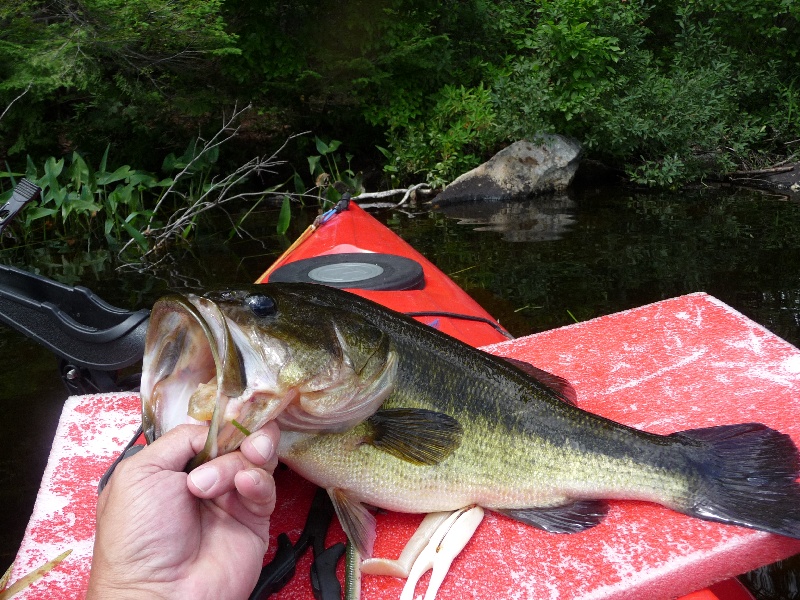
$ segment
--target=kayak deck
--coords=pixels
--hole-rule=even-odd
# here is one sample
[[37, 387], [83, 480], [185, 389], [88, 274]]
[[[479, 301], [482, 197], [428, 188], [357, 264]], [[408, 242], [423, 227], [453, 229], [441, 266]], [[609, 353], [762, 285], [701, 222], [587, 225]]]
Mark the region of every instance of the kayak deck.
[[[368, 263], [371, 253], [401, 257], [412, 260], [420, 266], [424, 275], [424, 285], [417, 289], [396, 289], [381, 291], [345, 287], [350, 291], [396, 311], [406, 313], [427, 313], [416, 317], [420, 321], [474, 346], [480, 346], [508, 339], [509, 335], [501, 330], [496, 320], [433, 263], [355, 204], [351, 203], [347, 211], [331, 219], [314, 231], [313, 235], [297, 247], [286, 260], [279, 260], [258, 279], [256, 283], [264, 283], [282, 267], [288, 264], [339, 254], [350, 257], [361, 254]], [[462, 318], [445, 315], [458, 313]], [[353, 259], [347, 258], [348, 265]]]

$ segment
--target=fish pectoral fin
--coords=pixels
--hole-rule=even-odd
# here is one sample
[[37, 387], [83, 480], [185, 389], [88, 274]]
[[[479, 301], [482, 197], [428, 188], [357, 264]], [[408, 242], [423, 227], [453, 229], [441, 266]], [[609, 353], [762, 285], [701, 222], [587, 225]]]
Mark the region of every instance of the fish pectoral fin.
[[493, 509], [499, 513], [521, 522], [552, 533], [576, 533], [598, 525], [608, 512], [608, 505], [600, 500], [579, 500], [571, 503], [559, 506], [541, 508], [537, 507], [518, 509]]
[[514, 366], [547, 387], [558, 395], [560, 399], [574, 406], [577, 406], [577, 393], [574, 387], [565, 379], [549, 372], [538, 368], [526, 362], [517, 359], [506, 357], [500, 357], [505, 361]]
[[372, 428], [372, 435], [365, 441], [373, 446], [401, 459], [419, 465], [435, 465], [440, 463], [460, 446], [463, 433], [463, 428], [457, 420], [444, 413], [423, 409], [405, 408], [378, 410], [367, 422]]
[[340, 523], [348, 538], [358, 551], [363, 559], [367, 559], [372, 557], [373, 548], [376, 535], [376, 521], [374, 517], [362, 503], [354, 498], [349, 491], [341, 488], [329, 488], [327, 490]]

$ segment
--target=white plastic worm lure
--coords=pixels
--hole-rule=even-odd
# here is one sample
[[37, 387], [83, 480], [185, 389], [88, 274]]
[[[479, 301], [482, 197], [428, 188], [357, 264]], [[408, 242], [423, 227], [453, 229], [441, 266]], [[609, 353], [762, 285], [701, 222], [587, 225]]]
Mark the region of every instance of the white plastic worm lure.
[[463, 549], [471, 538], [483, 518], [484, 512], [482, 508], [478, 506], [454, 512], [437, 528], [424, 550], [420, 554], [414, 563], [399, 600], [413, 600], [416, 584], [425, 572], [432, 569], [432, 575], [423, 600], [433, 600], [453, 561]]

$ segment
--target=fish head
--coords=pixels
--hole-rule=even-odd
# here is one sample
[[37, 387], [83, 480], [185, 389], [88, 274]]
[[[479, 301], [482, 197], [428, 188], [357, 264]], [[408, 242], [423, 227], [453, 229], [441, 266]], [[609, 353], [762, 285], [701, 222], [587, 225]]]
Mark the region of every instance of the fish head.
[[394, 387], [398, 356], [389, 337], [371, 323], [346, 309], [347, 292], [335, 292], [333, 301], [325, 294], [314, 293], [315, 285], [289, 284], [264, 284], [243, 289], [167, 296], [154, 303], [146, 336], [141, 389], [144, 433], [150, 442], [180, 423], [205, 423], [211, 427], [202, 461], [236, 449], [246, 435], [274, 419], [283, 430], [314, 432], [344, 431], [373, 415]]

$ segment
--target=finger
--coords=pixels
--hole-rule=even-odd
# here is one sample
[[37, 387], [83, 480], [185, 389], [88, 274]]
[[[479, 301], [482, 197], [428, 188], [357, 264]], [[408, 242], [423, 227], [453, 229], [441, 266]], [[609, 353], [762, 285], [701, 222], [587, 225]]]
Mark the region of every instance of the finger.
[[208, 427], [200, 425], [193, 425], [183, 424], [172, 429], [147, 446], [143, 450], [122, 462], [131, 461], [127, 464], [140, 466], [151, 465], [163, 470], [183, 471], [187, 463], [203, 449], [208, 432]]
[[275, 508], [276, 494], [274, 480], [270, 474], [261, 469], [250, 469], [238, 472], [235, 478], [236, 491], [222, 496], [214, 500], [218, 506], [257, 535], [267, 547], [269, 541], [269, 534], [270, 518]]
[[250, 462], [242, 453], [237, 451], [216, 458], [198, 467], [191, 471], [187, 480], [190, 491], [197, 497], [207, 499], [216, 498], [235, 489], [235, 476], [240, 471], [251, 469], [257, 466]]
[[270, 422], [260, 429], [254, 432], [243, 441], [240, 447], [241, 451], [247, 459], [255, 465], [262, 467], [269, 471], [273, 471], [277, 465], [277, 457], [275, 452], [280, 438], [280, 432], [276, 423]]
[[276, 489], [273, 477], [262, 469], [251, 469], [237, 473], [235, 479], [235, 486], [240, 495], [243, 506], [255, 515], [269, 517], [274, 510], [276, 499]]

